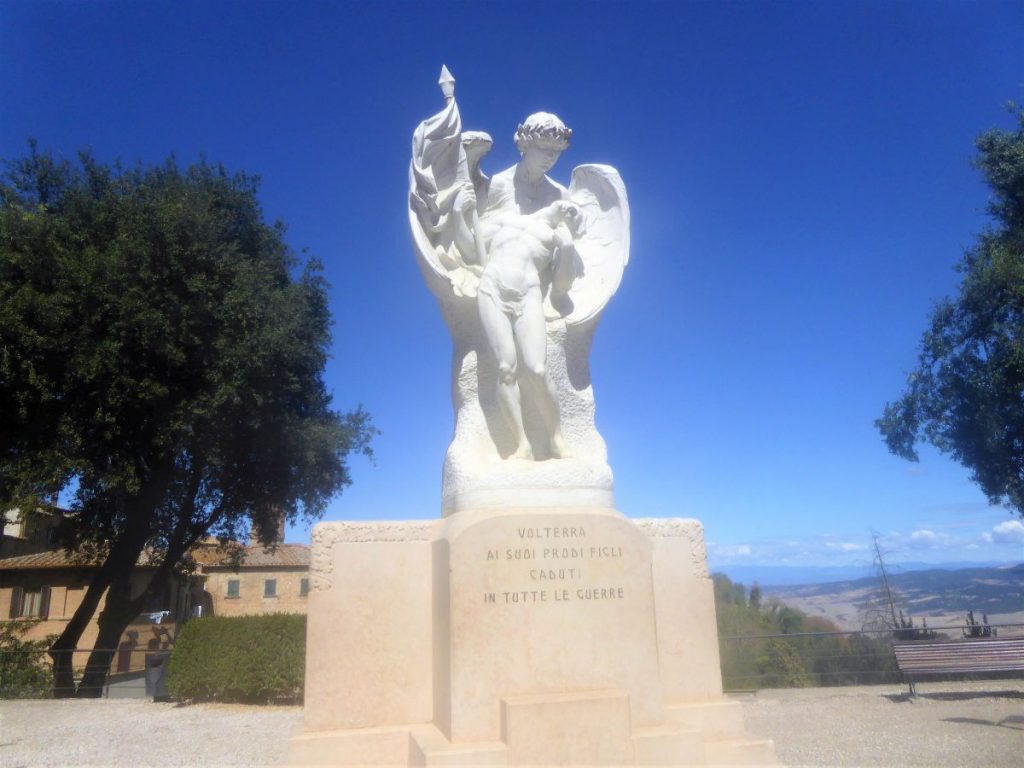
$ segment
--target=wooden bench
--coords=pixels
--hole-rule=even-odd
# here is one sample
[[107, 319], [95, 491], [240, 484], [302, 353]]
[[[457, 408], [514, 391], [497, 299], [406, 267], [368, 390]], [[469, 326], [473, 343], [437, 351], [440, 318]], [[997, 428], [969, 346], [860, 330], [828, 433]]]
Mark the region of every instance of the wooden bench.
[[965, 674], [980, 672], [1003, 672], [1024, 671], [1024, 638], [986, 639], [931, 642], [933, 641], [896, 643], [894, 647], [898, 667], [909, 687], [910, 696], [916, 695], [915, 680], [920, 677]]

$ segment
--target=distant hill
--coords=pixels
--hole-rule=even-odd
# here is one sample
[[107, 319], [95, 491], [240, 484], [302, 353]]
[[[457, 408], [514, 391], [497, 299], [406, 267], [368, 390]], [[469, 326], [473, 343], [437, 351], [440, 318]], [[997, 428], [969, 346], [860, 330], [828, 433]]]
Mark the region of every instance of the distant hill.
[[[897, 608], [916, 619], [930, 618], [929, 625], [936, 628], [961, 623], [966, 612], [973, 610], [979, 620], [982, 613], [987, 613], [993, 622], [1024, 621], [1024, 564], [1006, 566], [958, 568], [954, 570], [940, 568], [889, 574]], [[763, 594], [814, 615], [826, 616], [849, 629], [859, 628], [872, 608], [878, 609], [883, 605], [879, 580], [874, 574], [861, 578], [800, 585], [763, 585]]]
[[[820, 584], [835, 582], [844, 582], [866, 578], [874, 578], [875, 572], [873, 564], [868, 560], [858, 564], [841, 566], [788, 566], [728, 565], [716, 566], [712, 563], [711, 571], [726, 574], [732, 581], [750, 586], [755, 583], [763, 587]], [[894, 574], [933, 570], [954, 570], [1013, 567], [1015, 563], [988, 561], [983, 562], [928, 563], [920, 562], [909, 562], [895, 563], [887, 567]]]

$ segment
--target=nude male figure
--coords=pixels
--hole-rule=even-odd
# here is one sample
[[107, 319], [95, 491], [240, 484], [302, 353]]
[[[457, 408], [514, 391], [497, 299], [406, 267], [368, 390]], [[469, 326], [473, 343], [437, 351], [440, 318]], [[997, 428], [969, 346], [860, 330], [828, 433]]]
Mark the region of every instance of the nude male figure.
[[557, 393], [546, 368], [547, 342], [544, 308], [544, 290], [547, 285], [553, 299], [565, 295], [577, 273], [573, 239], [579, 236], [580, 212], [574, 204], [559, 200], [531, 214], [523, 215], [511, 211], [490, 217], [483, 223], [489, 245], [486, 264], [478, 287], [478, 309], [486, 337], [498, 363], [497, 398], [502, 414], [515, 435], [516, 443], [514, 458], [533, 459], [533, 452], [523, 427], [520, 384], [537, 407], [546, 431], [550, 456], [565, 459], [570, 453], [560, 432], [560, 416]]
[[566, 189], [546, 175], [569, 145], [573, 132], [555, 115], [543, 111], [529, 115], [517, 129], [514, 139], [521, 156], [520, 161], [515, 165], [494, 175], [490, 180], [487, 200], [479, 213], [482, 219], [511, 210], [523, 214], [531, 214], [566, 196]]

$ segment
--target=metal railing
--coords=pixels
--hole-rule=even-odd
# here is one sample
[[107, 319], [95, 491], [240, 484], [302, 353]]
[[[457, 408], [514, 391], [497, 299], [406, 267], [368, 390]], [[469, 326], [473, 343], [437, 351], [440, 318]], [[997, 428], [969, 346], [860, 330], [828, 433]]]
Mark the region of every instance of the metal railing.
[[[74, 690], [54, 691], [52, 669], [53, 662], [49, 651], [19, 650], [0, 650], [0, 699], [11, 698], [46, 698], [60, 693], [73, 694]], [[121, 648], [102, 651], [112, 654], [110, 665], [105, 672], [101, 696], [105, 698], [141, 698], [145, 696], [146, 683], [145, 678], [146, 660], [150, 655], [169, 652], [170, 648]], [[76, 648], [61, 653], [71, 656], [76, 687], [80, 682], [90, 655], [96, 649], [88, 648]], [[38, 676], [32, 672], [39, 669]]]
[[[867, 630], [733, 636], [720, 636], [719, 645], [724, 690], [732, 692], [756, 690], [761, 688], [857, 685], [902, 681], [891, 645], [895, 639], [901, 643], [909, 639], [908, 630]], [[51, 659], [47, 651], [29, 650], [0, 651], [0, 698], [19, 697], [19, 684], [31, 696], [45, 697], [52, 694]], [[146, 657], [165, 652], [170, 648], [121, 648], [105, 651], [112, 654], [110, 666], [105, 675], [102, 696], [106, 698], [140, 698], [145, 696]], [[94, 648], [69, 650], [77, 684]], [[926, 628], [951, 640], [962, 639], [964, 631], [970, 632], [972, 624]], [[1024, 622], [989, 625], [1003, 638], [1024, 636]], [[29, 655], [42, 671], [37, 686], [25, 685], [24, 670], [32, 665]], [[920, 633], [923, 628], [909, 630]]]
[[[902, 680], [892, 647], [893, 642], [910, 642], [927, 639], [926, 633], [938, 633], [932, 640], [962, 641], [976, 626], [965, 624], [939, 627], [818, 632], [733, 636], [720, 636], [719, 645], [724, 689], [729, 692], [749, 691], [764, 688], [809, 687], [898, 683]], [[1024, 623], [987, 624], [1003, 638], [1024, 636]], [[979, 673], [976, 677], [1016, 677], [1016, 673]]]

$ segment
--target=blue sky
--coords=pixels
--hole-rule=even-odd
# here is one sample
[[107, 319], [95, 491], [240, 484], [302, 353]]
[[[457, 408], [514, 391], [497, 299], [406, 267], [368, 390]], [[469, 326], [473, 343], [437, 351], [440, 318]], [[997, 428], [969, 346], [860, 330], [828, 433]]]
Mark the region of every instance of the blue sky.
[[[322, 2], [0, 2], [0, 14], [0, 157], [22, 155], [29, 135], [64, 157], [88, 146], [102, 160], [157, 163], [173, 152], [182, 163], [204, 157], [260, 176], [265, 215], [288, 223], [288, 242], [324, 260], [336, 326], [328, 382], [340, 408], [364, 404], [381, 430], [374, 463], [353, 461], [355, 484], [332, 504], [327, 519], [433, 518], [439, 514], [441, 461], [453, 428], [449, 391], [450, 342], [434, 299], [420, 280], [405, 221], [409, 149], [414, 126], [443, 105], [436, 81], [442, 62], [454, 72], [465, 128], [489, 131], [496, 141], [484, 169], [494, 173], [518, 159], [511, 138], [516, 124], [536, 109], [556, 112], [575, 130], [573, 144], [551, 174], [564, 183], [577, 163], [600, 162], [617, 166], [629, 190], [633, 218], [631, 262], [598, 330], [591, 361], [600, 429], [608, 445], [619, 508], [629, 516], [697, 516], [705, 525], [712, 563], [843, 564], [866, 560], [871, 530], [879, 531], [893, 561], [1024, 560], [1024, 526], [1004, 509], [990, 507], [962, 468], [926, 448], [918, 465], [889, 456], [872, 422], [900, 393], [933, 302], [957, 289], [953, 266], [985, 222], [986, 189], [970, 165], [975, 135], [988, 128], [1014, 126], [1004, 103], [1022, 98], [1024, 5], [1019, 2], [334, 3]], [[308, 531], [297, 527], [288, 540], [307, 541]]]

